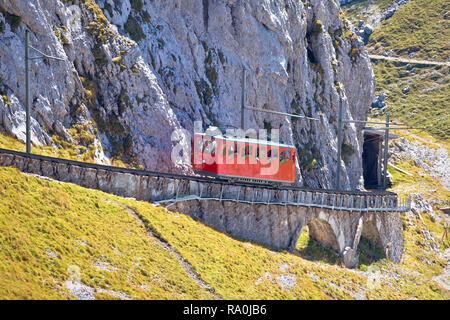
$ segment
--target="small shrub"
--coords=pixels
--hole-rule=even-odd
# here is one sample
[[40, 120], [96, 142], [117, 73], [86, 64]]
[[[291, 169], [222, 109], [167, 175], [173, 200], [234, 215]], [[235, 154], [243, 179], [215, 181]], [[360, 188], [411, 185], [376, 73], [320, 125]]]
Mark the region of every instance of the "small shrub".
[[313, 32], [315, 36], [316, 34], [316, 36], [323, 31], [323, 24], [321, 20], [316, 20], [315, 24], [314, 25]]
[[19, 16], [13, 14], [7, 13], [9, 12], [3, 11], [0, 7], [0, 12], [2, 12], [5, 17], [6, 22], [9, 24], [12, 32], [16, 32], [17, 28], [19, 27], [22, 20], [23, 19]]
[[117, 64], [121, 62], [122, 60], [122, 56], [118, 56], [114, 58], [113, 57], [112, 62]]
[[359, 48], [357, 47], [352, 47], [350, 54], [350, 56], [353, 62], [357, 62], [356, 61], [360, 56], [361, 52]]
[[208, 79], [214, 88], [215, 86], [216, 88], [217, 84], [218, 74], [216, 70], [212, 67], [206, 67], [206, 74]]
[[132, 39], [137, 42], [145, 38], [145, 34], [144, 34], [142, 29], [138, 22], [134, 17], [130, 15], [127, 21], [124, 26], [125, 29]]
[[143, 5], [142, 0], [130, 0], [131, 8], [137, 11], [140, 11], [142, 9]]

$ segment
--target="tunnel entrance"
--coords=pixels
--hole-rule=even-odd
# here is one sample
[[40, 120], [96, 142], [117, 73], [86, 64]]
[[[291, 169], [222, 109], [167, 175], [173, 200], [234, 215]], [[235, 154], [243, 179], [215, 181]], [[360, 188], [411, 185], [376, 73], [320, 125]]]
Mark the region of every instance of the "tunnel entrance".
[[362, 159], [363, 167], [364, 187], [367, 189], [377, 189], [381, 187], [382, 183], [382, 164], [381, 166], [382, 158], [382, 147], [383, 137], [379, 134], [364, 132], [364, 139]]
[[[364, 187], [369, 190], [372, 189], [378, 189], [383, 188], [383, 172], [384, 170], [382, 162], [384, 162], [383, 156], [384, 156], [384, 146], [385, 131], [376, 130], [371, 128], [366, 128], [363, 132], [364, 136], [364, 140], [362, 158], [363, 169]], [[399, 136], [395, 134], [389, 133], [389, 141], [399, 138]], [[387, 178], [387, 186], [390, 184]]]

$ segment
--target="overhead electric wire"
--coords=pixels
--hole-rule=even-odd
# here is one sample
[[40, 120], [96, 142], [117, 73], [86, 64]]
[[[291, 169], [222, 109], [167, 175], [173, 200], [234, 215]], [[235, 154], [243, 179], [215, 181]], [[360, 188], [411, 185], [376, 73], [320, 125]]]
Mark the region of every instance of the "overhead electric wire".
[[[47, 58], [63, 61], [65, 61], [65, 59], [58, 57], [48, 55], [37, 49], [30, 45], [29, 46], [29, 47], [37, 52], [43, 56]], [[28, 59], [39, 59], [43, 57], [41, 57], [31, 57]]]
[[245, 109], [246, 109], [263, 112], [276, 114], [281, 115], [294, 117], [298, 118], [302, 118], [314, 121], [320, 121], [319, 119], [305, 116], [298, 115], [277, 111], [264, 109], [252, 107], [245, 107]]

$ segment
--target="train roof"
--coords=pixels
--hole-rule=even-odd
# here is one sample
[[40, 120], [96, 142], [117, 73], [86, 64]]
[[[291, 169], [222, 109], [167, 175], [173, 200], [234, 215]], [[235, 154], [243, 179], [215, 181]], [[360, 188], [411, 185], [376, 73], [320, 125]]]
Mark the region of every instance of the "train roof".
[[200, 135], [200, 136], [213, 138], [221, 140], [236, 142], [257, 144], [261, 145], [274, 146], [291, 149], [296, 149], [296, 147], [295, 146], [281, 143], [276, 143], [271, 141], [255, 139], [245, 138], [239, 138], [234, 136], [230, 136], [219, 134], [221, 135], [211, 135], [204, 133], [195, 133], [195, 135]]

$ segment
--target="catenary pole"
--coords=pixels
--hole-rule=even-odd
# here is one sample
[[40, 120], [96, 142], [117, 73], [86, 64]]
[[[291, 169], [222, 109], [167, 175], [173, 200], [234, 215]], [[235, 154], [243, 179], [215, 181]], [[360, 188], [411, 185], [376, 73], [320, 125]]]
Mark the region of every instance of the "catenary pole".
[[338, 137], [337, 146], [338, 150], [337, 159], [336, 183], [336, 190], [340, 190], [341, 187], [340, 182], [341, 161], [342, 138], [342, 111], [343, 113], [342, 106], [342, 101], [341, 99], [339, 103], [338, 126]]
[[30, 130], [31, 132], [30, 113], [30, 96], [31, 98], [30, 90], [29, 67], [29, 32], [27, 29], [25, 32], [25, 89], [26, 90], [25, 95], [26, 119], [26, 152], [28, 155], [31, 151], [31, 135]]
[[387, 173], [388, 157], [389, 137], [389, 114], [390, 113], [386, 112], [386, 119], [385, 138], [384, 158], [384, 162], [383, 185], [383, 189], [386, 189], [387, 181]]
[[[26, 152], [27, 154], [31, 153], [31, 102], [30, 79], [30, 60], [42, 59], [44, 57], [50, 59], [58, 60], [63, 62], [65, 59], [49, 55], [46, 54], [35, 48], [29, 44], [30, 40], [29, 30], [25, 30], [25, 92], [25, 98], [26, 120]], [[33, 50], [42, 55], [40, 56], [30, 57], [29, 53], [31, 48]]]
[[241, 92], [241, 129], [244, 130], [245, 130], [245, 99], [246, 81], [246, 74], [245, 67], [243, 67], [242, 72]]

